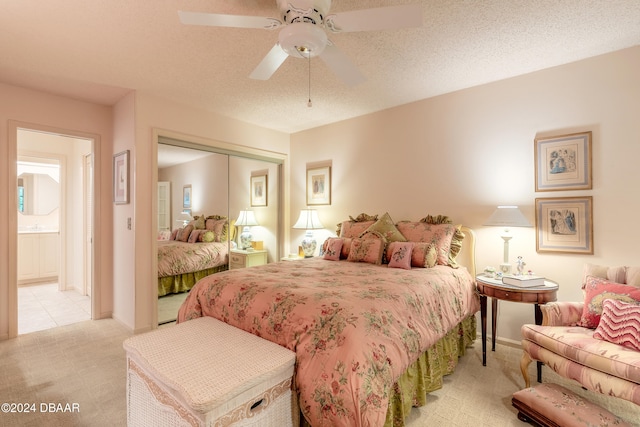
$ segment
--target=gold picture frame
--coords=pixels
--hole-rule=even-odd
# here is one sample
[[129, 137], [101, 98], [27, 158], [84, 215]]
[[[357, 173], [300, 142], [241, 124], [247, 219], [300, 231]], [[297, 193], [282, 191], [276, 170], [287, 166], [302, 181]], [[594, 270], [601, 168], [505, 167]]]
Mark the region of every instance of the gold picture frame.
[[307, 205], [331, 205], [331, 169], [330, 165], [325, 167], [313, 168], [307, 169]]
[[592, 196], [578, 197], [535, 198], [536, 218], [535, 222], [536, 232], [536, 252], [558, 252], [580, 254], [594, 254], [593, 233], [593, 200]]
[[535, 192], [592, 189], [592, 162], [591, 151], [592, 131], [576, 133], [551, 137], [536, 138], [534, 142], [535, 148]]

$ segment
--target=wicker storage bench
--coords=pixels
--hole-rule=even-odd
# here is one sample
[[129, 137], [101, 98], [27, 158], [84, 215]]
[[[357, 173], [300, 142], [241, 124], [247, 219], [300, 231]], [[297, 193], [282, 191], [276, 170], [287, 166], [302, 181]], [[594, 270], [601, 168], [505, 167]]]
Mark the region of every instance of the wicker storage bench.
[[288, 426], [299, 423], [299, 411], [295, 397], [291, 390], [295, 359], [295, 352], [209, 317], [204, 317], [129, 338], [123, 344], [127, 354], [127, 412], [128, 426]]
[[561, 386], [555, 384], [543, 383], [535, 386], [521, 390], [513, 394], [512, 405], [519, 411], [518, 418], [526, 422], [533, 422], [540, 426], [565, 427], [581, 427], [607, 425], [621, 427], [631, 427], [630, 425], [603, 408], [578, 396]]

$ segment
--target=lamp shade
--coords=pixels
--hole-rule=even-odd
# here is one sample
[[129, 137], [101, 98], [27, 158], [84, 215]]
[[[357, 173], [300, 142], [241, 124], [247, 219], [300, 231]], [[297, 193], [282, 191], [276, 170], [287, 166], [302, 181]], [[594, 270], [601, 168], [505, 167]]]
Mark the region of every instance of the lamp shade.
[[320, 221], [318, 215], [317, 210], [311, 209], [301, 209], [299, 217], [297, 221], [293, 226], [294, 229], [305, 229], [309, 230], [314, 229], [320, 229], [325, 228]]
[[185, 225], [191, 221], [192, 219], [191, 215], [184, 211], [179, 214], [177, 220], [176, 218], [176, 222], [182, 223]]
[[517, 206], [498, 206], [497, 208], [483, 225], [488, 226], [517, 227], [532, 227], [532, 225], [522, 213]]
[[241, 210], [237, 219], [235, 223], [236, 226], [255, 226], [259, 225], [252, 210]]

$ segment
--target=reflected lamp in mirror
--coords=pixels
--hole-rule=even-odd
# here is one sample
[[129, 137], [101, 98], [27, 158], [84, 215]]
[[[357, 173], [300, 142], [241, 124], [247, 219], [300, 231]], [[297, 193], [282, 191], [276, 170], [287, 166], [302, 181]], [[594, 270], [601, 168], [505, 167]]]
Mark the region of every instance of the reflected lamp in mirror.
[[178, 220], [177, 218], [176, 222], [181, 223], [184, 228], [192, 219], [191, 215], [188, 213], [184, 211], [178, 215]]
[[305, 236], [301, 243], [305, 258], [312, 257], [314, 256], [317, 245], [317, 243], [313, 235], [313, 229], [323, 229], [324, 227], [320, 221], [318, 215], [317, 210], [313, 209], [302, 209], [298, 219], [292, 228], [297, 229], [305, 229], [306, 231]]
[[240, 241], [240, 249], [246, 250], [252, 247], [251, 244], [252, 236], [250, 231], [250, 227], [259, 225], [252, 210], [242, 210], [239, 215], [235, 223], [236, 226], [242, 226], [243, 230], [239, 237]]
[[509, 231], [509, 227], [532, 227], [532, 225], [522, 213], [517, 206], [498, 206], [496, 209], [483, 225], [488, 226], [503, 227], [503, 233], [501, 236], [504, 241], [503, 263], [500, 266], [500, 271], [504, 274], [510, 274], [512, 270], [509, 261], [509, 241], [511, 240], [512, 236]]

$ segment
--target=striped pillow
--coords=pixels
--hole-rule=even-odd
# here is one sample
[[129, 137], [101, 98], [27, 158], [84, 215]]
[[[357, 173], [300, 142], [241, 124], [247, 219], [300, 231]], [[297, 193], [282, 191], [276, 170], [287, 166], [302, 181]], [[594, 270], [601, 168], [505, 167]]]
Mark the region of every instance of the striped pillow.
[[628, 303], [619, 300], [607, 299], [603, 301], [603, 309], [600, 321], [592, 337], [640, 351], [640, 305]]

